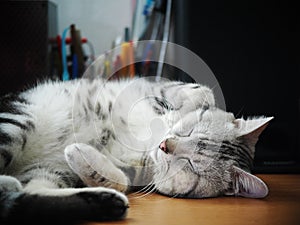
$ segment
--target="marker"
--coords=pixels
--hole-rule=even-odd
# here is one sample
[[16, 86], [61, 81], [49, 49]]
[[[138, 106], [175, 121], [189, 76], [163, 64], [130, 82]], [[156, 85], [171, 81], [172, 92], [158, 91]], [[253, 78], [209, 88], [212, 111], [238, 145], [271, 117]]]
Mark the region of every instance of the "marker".
[[129, 74], [130, 78], [133, 78], [135, 75], [135, 69], [134, 54], [133, 42], [131, 40], [129, 43]]
[[129, 66], [129, 52], [130, 44], [128, 42], [124, 42], [123, 44], [122, 42], [121, 49], [121, 63], [122, 67], [121, 72], [120, 71], [122, 77], [127, 77], [128, 75], [129, 69], [128, 64]]

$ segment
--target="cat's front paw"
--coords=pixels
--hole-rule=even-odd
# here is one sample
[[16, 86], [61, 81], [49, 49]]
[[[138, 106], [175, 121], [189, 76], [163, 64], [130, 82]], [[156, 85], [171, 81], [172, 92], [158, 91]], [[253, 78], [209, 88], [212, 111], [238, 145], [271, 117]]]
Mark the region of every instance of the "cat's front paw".
[[184, 88], [183, 88], [181, 94], [180, 92], [180, 96], [182, 100], [182, 109], [184, 113], [193, 111], [204, 107], [208, 107], [213, 106], [215, 105], [215, 101], [213, 93], [211, 89], [205, 86], [203, 86], [196, 84], [189, 84]]
[[10, 176], [2, 175], [0, 177], [0, 193], [5, 192], [20, 192], [22, 190], [22, 186], [20, 182], [15, 178]]
[[108, 158], [93, 147], [89, 145], [81, 143], [78, 143], [67, 146], [65, 150], [65, 157], [70, 167], [83, 181], [87, 186], [94, 187], [99, 186], [111, 188], [122, 192], [126, 192], [128, 185], [128, 180], [125, 174], [111, 162]]
[[126, 217], [128, 208], [129, 208], [129, 203], [127, 197], [123, 194], [113, 190], [108, 189], [92, 188], [88, 188], [84, 189], [75, 195], [77, 197], [85, 200], [86, 204], [86, 210], [88, 211], [95, 212], [95, 214], [87, 217], [92, 218], [104, 220], [109, 219], [107, 220], [116, 219], [122, 219]]
[[4, 198], [1, 192], [0, 197], [1, 208], [0, 213], [0, 222], [2, 218], [10, 224], [20, 224], [20, 221], [29, 221], [34, 224], [56, 224], [60, 223], [67, 224], [84, 220], [91, 221], [118, 220], [126, 218], [129, 203], [127, 197], [123, 194], [115, 190], [101, 187], [87, 188], [69, 188], [53, 189], [44, 188], [36, 190], [36, 193], [31, 193], [23, 192], [17, 195], [15, 193], [9, 192]]

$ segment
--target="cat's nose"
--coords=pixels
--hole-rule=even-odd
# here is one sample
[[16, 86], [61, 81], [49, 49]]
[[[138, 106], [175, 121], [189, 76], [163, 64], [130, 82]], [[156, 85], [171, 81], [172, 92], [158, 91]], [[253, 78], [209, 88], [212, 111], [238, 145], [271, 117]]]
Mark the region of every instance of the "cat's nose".
[[166, 141], [162, 141], [159, 146], [159, 148], [163, 151], [168, 154], [168, 149], [167, 148]]

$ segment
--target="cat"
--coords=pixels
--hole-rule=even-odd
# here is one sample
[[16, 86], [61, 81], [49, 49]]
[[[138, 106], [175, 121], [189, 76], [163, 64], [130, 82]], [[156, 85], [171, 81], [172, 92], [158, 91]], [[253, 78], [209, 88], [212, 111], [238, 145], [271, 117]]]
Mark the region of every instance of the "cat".
[[[42, 83], [24, 92], [3, 96], [0, 101], [0, 199], [0, 216], [3, 221], [18, 219], [31, 220], [38, 216], [46, 221], [58, 218], [72, 219], [101, 220], [121, 219], [126, 217], [129, 201], [125, 194], [148, 187], [165, 196], [188, 198], [204, 198], [231, 195], [255, 198], [264, 198], [268, 193], [268, 188], [262, 180], [250, 173], [253, 161], [256, 141], [272, 117], [235, 118], [233, 114], [219, 109], [216, 105], [213, 92], [209, 87], [195, 83], [187, 83], [176, 81], [165, 81], [157, 83], [143, 79], [112, 81], [107, 82], [101, 79], [81, 79], [66, 82], [50, 81]], [[89, 162], [89, 167], [83, 164]]]

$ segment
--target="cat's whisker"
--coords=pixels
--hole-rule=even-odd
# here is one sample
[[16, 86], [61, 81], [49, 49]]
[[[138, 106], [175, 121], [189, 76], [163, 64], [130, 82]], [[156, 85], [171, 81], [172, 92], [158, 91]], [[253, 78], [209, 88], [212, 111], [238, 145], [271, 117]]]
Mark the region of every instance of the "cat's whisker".
[[154, 183], [152, 180], [151, 182], [141, 189], [137, 191], [136, 191], [132, 194], [138, 194], [143, 193], [150, 189], [151, 189], [154, 184]]
[[214, 90], [217, 86], [218, 88], [218, 84], [216, 84], [210, 88], [212, 89], [210, 90]]
[[135, 195], [130, 195], [130, 198], [135, 199], [143, 198], [151, 194], [156, 190], [154, 186], [152, 186], [146, 191], [148, 192], [135, 192]]
[[235, 116], [237, 119], [243, 110], [245, 106], [242, 106], [238, 112]]

